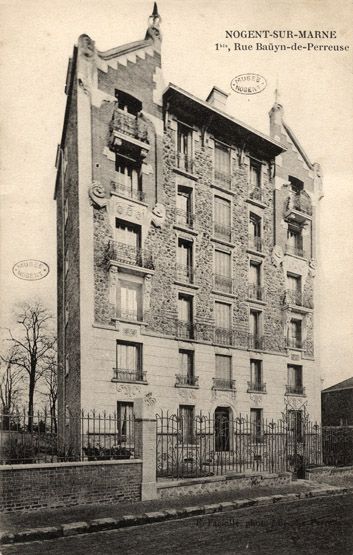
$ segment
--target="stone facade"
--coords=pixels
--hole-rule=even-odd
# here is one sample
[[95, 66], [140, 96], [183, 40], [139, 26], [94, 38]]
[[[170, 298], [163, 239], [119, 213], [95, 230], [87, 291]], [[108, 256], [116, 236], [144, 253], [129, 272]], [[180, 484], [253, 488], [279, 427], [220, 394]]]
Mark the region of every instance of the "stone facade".
[[[270, 114], [270, 138], [254, 131], [213, 107], [212, 102], [201, 101], [171, 84], [165, 91], [161, 71], [161, 37], [148, 34], [147, 39], [100, 53], [87, 35], [80, 38], [69, 69], [68, 108], [61, 149], [69, 153], [65, 176], [62, 163], [58, 169], [58, 183], [65, 182], [63, 189], [57, 186], [59, 319], [63, 320], [64, 300], [69, 306], [69, 337], [65, 338], [63, 327], [59, 322], [60, 380], [60, 418], [63, 426], [65, 406], [75, 413], [79, 408], [115, 411], [119, 402], [127, 402], [151, 394], [156, 400], [155, 410], [177, 411], [180, 405], [193, 406], [196, 413], [201, 410], [213, 412], [217, 407], [228, 407], [234, 416], [258, 408], [266, 418], [279, 418], [286, 405], [298, 411], [305, 405], [313, 419], [320, 420], [320, 382], [318, 362], [314, 357], [314, 287], [317, 253], [318, 203], [322, 195], [320, 167], [311, 163], [283, 119], [283, 108], [276, 103]], [[114, 373], [117, 368], [117, 342], [139, 345], [144, 379], [121, 380]], [[131, 319], [121, 316], [119, 292], [124, 279], [142, 290], [140, 316]], [[215, 253], [217, 249], [231, 256], [230, 291], [218, 291], [215, 282]], [[229, 240], [215, 236], [215, 197], [228, 201], [231, 208]], [[214, 388], [215, 355], [231, 356], [231, 375], [236, 387]], [[177, 187], [188, 188], [192, 199], [193, 225], [180, 225], [177, 219]], [[193, 300], [191, 337], [178, 333], [178, 298], [181, 294]], [[226, 145], [231, 167], [226, 185], [219, 185], [214, 176], [216, 143]], [[192, 255], [192, 282], [177, 277], [178, 240], [189, 242]], [[199, 380], [176, 388], [176, 374], [180, 374], [179, 349], [193, 352], [194, 376]], [[132, 191], [120, 187], [117, 166], [121, 159], [138, 170], [141, 189]], [[177, 165], [179, 125], [187, 126], [193, 167], [187, 171]], [[231, 323], [226, 339], [216, 340], [215, 302], [230, 305]], [[138, 252], [133, 263], [121, 243], [114, 243], [119, 224], [139, 236]], [[261, 360], [263, 391], [248, 391], [251, 360]], [[288, 392], [287, 366], [301, 366], [303, 392]], [[249, 294], [250, 261], [260, 265], [261, 297]], [[294, 253], [287, 250], [288, 230], [293, 224], [299, 229], [303, 252]], [[301, 284], [300, 301], [293, 301], [286, 295], [288, 275], [297, 277]], [[72, 277], [70, 282], [63, 278], [63, 236], [70, 249]], [[261, 248], [249, 245], [249, 218], [258, 219]], [[301, 336], [295, 346], [287, 343], [288, 329], [293, 319], [300, 322]], [[258, 313], [260, 342], [252, 343], [250, 337], [250, 311]], [[254, 196], [249, 174], [254, 163], [260, 169], [259, 185]], [[63, 196], [69, 199], [69, 224], [66, 228], [63, 219]], [[136, 111], [126, 114], [119, 102], [122, 97]], [[70, 360], [68, 376], [64, 377], [63, 362], [68, 353]], [[294, 194], [294, 185], [301, 182], [302, 190]]]

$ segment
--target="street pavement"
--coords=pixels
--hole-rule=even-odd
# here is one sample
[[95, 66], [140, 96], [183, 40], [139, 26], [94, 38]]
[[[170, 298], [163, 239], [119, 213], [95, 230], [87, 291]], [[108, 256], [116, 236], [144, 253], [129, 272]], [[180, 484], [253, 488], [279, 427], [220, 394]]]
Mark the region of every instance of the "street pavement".
[[39, 555], [43, 554], [58, 555], [89, 555], [136, 554], [151, 555], [180, 554], [205, 555], [218, 553], [228, 555], [259, 554], [264, 555], [321, 554], [353, 555], [353, 492], [349, 494], [300, 500], [288, 503], [254, 507], [233, 511], [135, 527], [31, 543], [2, 546], [1, 555]]

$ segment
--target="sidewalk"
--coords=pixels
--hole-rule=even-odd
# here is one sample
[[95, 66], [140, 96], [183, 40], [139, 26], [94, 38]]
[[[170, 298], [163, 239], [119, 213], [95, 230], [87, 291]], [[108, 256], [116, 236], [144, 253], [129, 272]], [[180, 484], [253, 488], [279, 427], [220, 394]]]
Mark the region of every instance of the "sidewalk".
[[289, 485], [274, 487], [255, 487], [239, 490], [225, 491], [208, 494], [163, 499], [125, 504], [104, 504], [72, 507], [52, 510], [16, 514], [12, 513], [0, 515], [0, 543], [7, 543], [49, 539], [51, 538], [144, 524], [171, 519], [182, 518], [228, 510], [234, 510], [249, 506], [271, 504], [277, 502], [285, 502], [317, 496], [344, 493], [347, 489], [303, 480], [299, 480]]

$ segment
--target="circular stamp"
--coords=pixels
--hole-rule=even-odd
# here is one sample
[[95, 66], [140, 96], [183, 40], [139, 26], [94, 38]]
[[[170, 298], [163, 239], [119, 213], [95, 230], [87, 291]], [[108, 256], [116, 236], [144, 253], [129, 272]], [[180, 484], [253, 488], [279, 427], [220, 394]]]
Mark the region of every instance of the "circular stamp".
[[27, 260], [19, 261], [13, 266], [12, 270], [14, 275], [18, 278], [24, 280], [33, 281], [42, 279], [49, 274], [49, 266], [45, 262], [33, 259], [29, 259]]
[[267, 82], [265, 78], [258, 74], [252, 73], [245, 73], [237, 76], [233, 78], [230, 85], [233, 91], [239, 94], [250, 95], [257, 94], [263, 91], [267, 87]]

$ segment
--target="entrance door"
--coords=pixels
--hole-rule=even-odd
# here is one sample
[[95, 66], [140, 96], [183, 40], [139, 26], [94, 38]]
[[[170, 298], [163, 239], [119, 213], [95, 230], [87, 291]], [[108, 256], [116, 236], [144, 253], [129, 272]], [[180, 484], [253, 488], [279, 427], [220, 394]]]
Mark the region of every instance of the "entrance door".
[[215, 451], [229, 451], [229, 447], [230, 421], [230, 417], [229, 413], [230, 409], [226, 407], [218, 407], [215, 411]]

